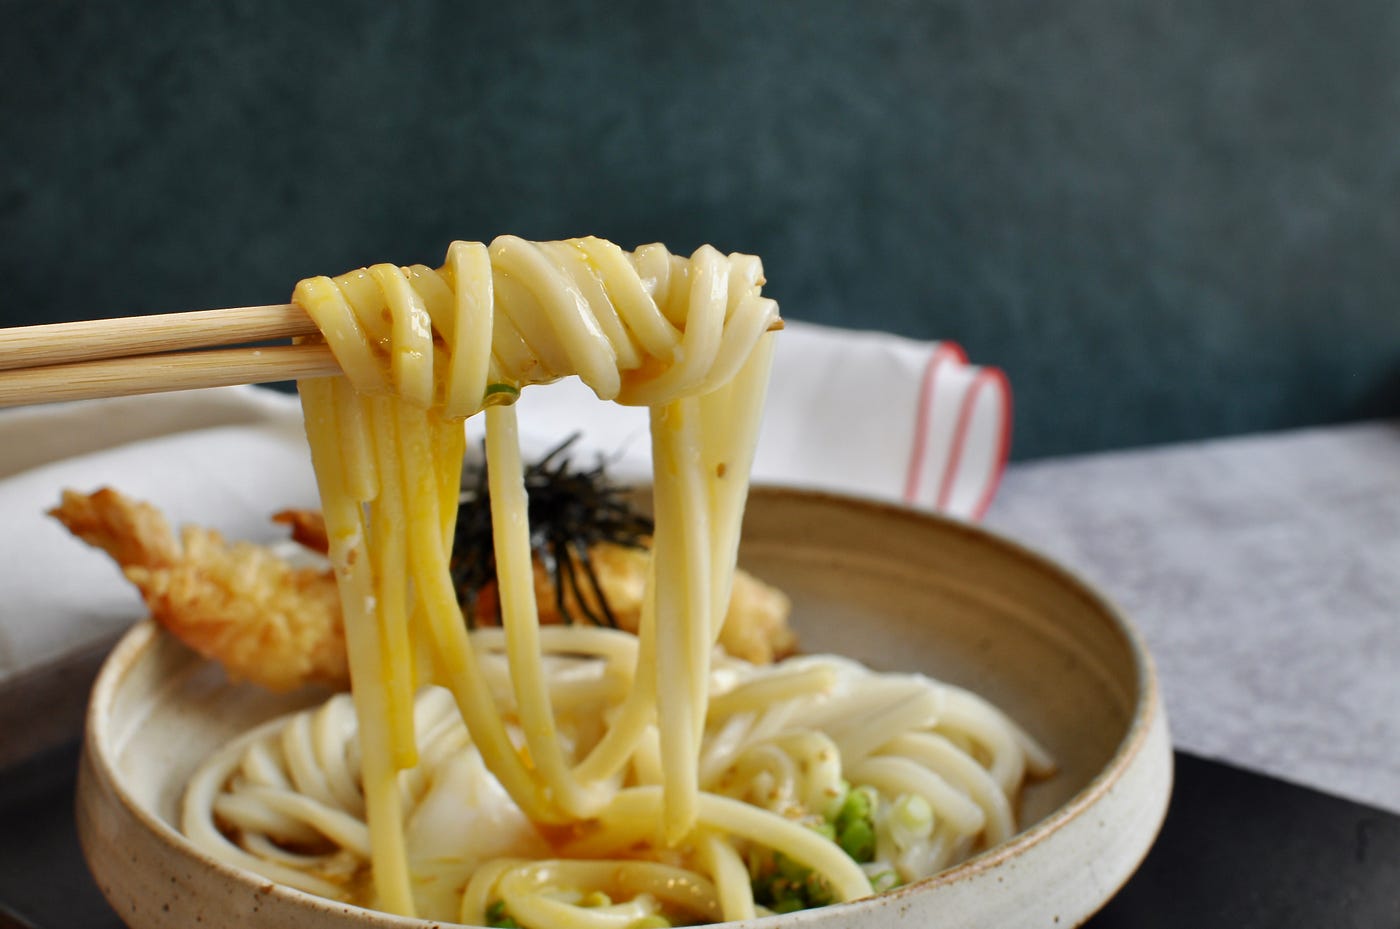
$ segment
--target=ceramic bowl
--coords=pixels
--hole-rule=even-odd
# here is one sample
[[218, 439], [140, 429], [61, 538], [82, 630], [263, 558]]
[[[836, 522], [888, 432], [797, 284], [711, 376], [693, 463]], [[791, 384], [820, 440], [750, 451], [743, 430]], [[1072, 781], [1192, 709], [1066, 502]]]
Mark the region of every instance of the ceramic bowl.
[[[741, 560], [746, 569], [789, 592], [804, 650], [843, 653], [881, 669], [920, 671], [976, 691], [1000, 705], [1053, 753], [1060, 771], [1024, 791], [1019, 835], [938, 876], [865, 900], [742, 924], [811, 929], [913, 927], [1071, 927], [1097, 911], [1135, 871], [1158, 832], [1168, 801], [1172, 770], [1168, 731], [1152, 663], [1138, 635], [1111, 604], [1071, 573], [1003, 538], [966, 524], [885, 505], [805, 492], [758, 489], [749, 502]], [[78, 829], [91, 870], [117, 914], [135, 929], [232, 929], [248, 925], [277, 929], [425, 929], [435, 923], [389, 916], [289, 889], [211, 859], [183, 839], [174, 826], [184, 782], [196, 764], [215, 747], [260, 721], [321, 699], [319, 694], [275, 695], [226, 681], [222, 673], [146, 622], [130, 631], [107, 661], [92, 692], [78, 791]]]

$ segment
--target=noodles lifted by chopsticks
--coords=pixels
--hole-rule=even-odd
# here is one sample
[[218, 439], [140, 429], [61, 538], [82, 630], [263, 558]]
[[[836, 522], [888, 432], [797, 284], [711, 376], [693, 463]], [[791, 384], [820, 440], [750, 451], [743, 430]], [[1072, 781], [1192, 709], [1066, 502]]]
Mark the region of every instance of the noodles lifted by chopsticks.
[[[303, 280], [293, 294], [320, 328], [347, 377], [302, 382], [303, 404], [342, 601], [360, 737], [376, 890], [385, 909], [413, 912], [395, 776], [417, 762], [411, 706], [417, 685], [438, 680], [448, 687], [486, 764], [531, 821], [561, 824], [600, 815], [615, 794], [610, 782], [637, 749], [654, 720], [659, 734], [666, 838], [675, 844], [691, 832], [699, 816], [697, 761], [706, 704], [710, 657], [728, 597], [771, 348], [767, 329], [777, 318], [777, 304], [759, 294], [763, 274], [759, 260], [703, 247], [688, 260], [651, 245], [631, 255], [597, 238], [538, 244], [506, 236], [490, 244], [454, 242], [442, 269], [380, 265], [338, 277]], [[522, 388], [575, 373], [603, 399], [651, 406], [655, 479], [654, 574], [642, 619], [638, 680], [617, 722], [588, 757], [572, 764], [559, 742], [542, 666], [514, 400]], [[524, 751], [516, 747], [488, 689], [453, 595], [448, 564], [463, 441], [460, 419], [484, 410], [501, 607]]]
[[[300, 386], [347, 636], [354, 714], [340, 697], [319, 711], [268, 724], [212, 758], [189, 785], [183, 827], [203, 847], [285, 883], [330, 896], [366, 900], [348, 888], [366, 860], [373, 878], [372, 905], [392, 912], [507, 925], [582, 927], [666, 926], [671, 918], [707, 922], [861, 897], [893, 881], [920, 877], [1012, 831], [1012, 802], [1026, 771], [1049, 762], [1005, 717], [973, 696], [915, 676], [878, 675], [836, 658], [799, 659], [766, 670], [714, 654], [734, 574], [740, 527], [771, 357], [776, 304], [763, 296], [759, 259], [701, 248], [687, 260], [655, 244], [630, 253], [597, 238], [538, 243], [503, 236], [490, 244], [454, 242], [443, 268], [383, 266], [300, 282], [293, 297], [316, 322], [346, 376], [303, 381]], [[654, 477], [654, 553], [636, 639], [606, 628], [540, 628], [514, 403], [525, 386], [578, 375], [602, 399], [650, 407]], [[448, 566], [463, 452], [462, 418], [483, 412], [502, 629], [467, 633]]]

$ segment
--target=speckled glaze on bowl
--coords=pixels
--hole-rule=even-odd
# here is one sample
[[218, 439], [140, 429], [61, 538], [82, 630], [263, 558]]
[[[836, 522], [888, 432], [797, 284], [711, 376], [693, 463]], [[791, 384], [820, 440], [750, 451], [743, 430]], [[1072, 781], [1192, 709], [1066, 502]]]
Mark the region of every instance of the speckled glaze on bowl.
[[[1055, 777], [1029, 786], [1022, 800], [1020, 835], [938, 876], [870, 899], [737, 925], [815, 929], [920, 927], [1070, 927], [1082, 923], [1116, 892], [1141, 862], [1161, 826], [1170, 790], [1172, 768], [1167, 726], [1150, 657], [1130, 625], [1103, 598], [1067, 571], [1003, 538], [961, 523], [879, 504], [804, 492], [758, 488], [750, 498], [741, 560], [749, 570], [789, 591], [805, 649], [845, 653], [881, 669], [921, 671], [977, 691], [1009, 712], [1053, 753], [1061, 769]], [[393, 917], [294, 891], [214, 860], [187, 843], [174, 828], [183, 784], [194, 766], [214, 748], [262, 719], [319, 701], [321, 694], [273, 695], [227, 681], [219, 669], [201, 660], [147, 622], [130, 631], [107, 661], [92, 694], [78, 788], [78, 827], [84, 851], [97, 883], [122, 919], [136, 929], [232, 929], [248, 925], [277, 929], [424, 929], [437, 923]]]

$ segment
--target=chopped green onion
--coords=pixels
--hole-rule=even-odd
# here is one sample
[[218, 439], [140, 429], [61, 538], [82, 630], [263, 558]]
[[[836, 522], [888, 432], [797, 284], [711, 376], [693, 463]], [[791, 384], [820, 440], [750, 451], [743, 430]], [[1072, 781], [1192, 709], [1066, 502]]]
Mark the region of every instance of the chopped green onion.
[[875, 831], [869, 822], [865, 820], [856, 820], [843, 832], [838, 836], [838, 844], [847, 855], [857, 862], [867, 862], [873, 860], [875, 851]]
[[514, 403], [520, 395], [520, 389], [513, 385], [505, 383], [492, 383], [487, 386], [484, 392], [483, 403], [488, 406], [497, 405], [508, 405]]
[[524, 929], [512, 917], [506, 914], [504, 901], [497, 901], [488, 907], [486, 912], [487, 920], [487, 926], [493, 929]]
[[843, 779], [839, 783], [839, 792], [829, 800], [823, 813], [826, 819], [834, 823], [850, 794], [852, 788], [849, 782]]
[[896, 887], [901, 883], [898, 873], [893, 869], [887, 867], [873, 873], [867, 873], [874, 893], [883, 893]]
[[931, 834], [934, 823], [934, 814], [927, 800], [920, 794], [901, 794], [890, 807], [888, 820], [891, 836], [901, 849], [927, 837]]
[[827, 905], [833, 902], [833, 894], [827, 882], [810, 868], [778, 852], [760, 852], [751, 856], [749, 864], [755, 902], [775, 912], [787, 912]]
[[873, 860], [875, 852], [875, 835], [874, 812], [878, 806], [879, 796], [877, 791], [867, 785], [848, 791], [834, 818], [835, 841], [855, 862], [868, 862]]

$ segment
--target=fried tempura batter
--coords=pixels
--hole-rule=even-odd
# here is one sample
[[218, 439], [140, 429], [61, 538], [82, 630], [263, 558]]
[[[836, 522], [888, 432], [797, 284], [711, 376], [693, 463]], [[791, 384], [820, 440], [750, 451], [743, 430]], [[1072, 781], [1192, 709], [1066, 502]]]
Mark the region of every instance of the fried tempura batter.
[[[719, 642], [728, 653], [757, 664], [768, 664], [795, 651], [796, 638], [788, 624], [791, 603], [784, 593], [741, 570], [736, 569], [730, 601]], [[600, 543], [590, 550], [590, 559], [597, 575], [600, 588], [621, 628], [634, 633], [638, 628], [651, 554], [650, 550]], [[534, 571], [536, 594], [541, 622], [554, 623], [562, 621], [552, 580], [537, 560]], [[581, 614], [571, 591], [565, 598], [565, 610], [571, 615]], [[601, 611], [589, 595], [589, 606], [595, 614]]]
[[343, 687], [349, 679], [337, 589], [329, 571], [293, 567], [263, 547], [244, 542], [230, 545], [215, 531], [191, 526], [183, 527], [178, 543], [161, 511], [146, 503], [132, 500], [109, 488], [90, 495], [65, 490], [61, 504], [49, 512], [75, 535], [109, 554], [141, 593], [154, 619], [197, 652], [222, 664], [231, 676], [283, 691], [314, 681]]
[[[348, 687], [348, 669], [338, 594], [331, 571], [293, 567], [264, 547], [245, 542], [229, 544], [214, 530], [184, 526], [178, 543], [165, 517], [154, 507], [106, 488], [89, 495], [65, 490], [61, 504], [49, 512], [74, 534], [111, 556], [143, 596], [154, 619], [200, 654], [222, 664], [230, 676], [284, 691], [310, 682]], [[791, 604], [783, 593], [739, 570], [719, 643], [731, 654], [756, 663], [769, 663], [794, 651], [795, 637], [787, 622]], [[599, 543], [588, 554], [618, 627], [635, 633], [639, 622], [650, 551]], [[326, 552], [326, 530], [319, 512], [288, 509], [273, 518], [292, 527], [292, 538], [312, 551]], [[534, 578], [541, 623], [561, 622], [551, 577], [537, 562]], [[478, 624], [491, 624], [495, 609], [481, 609]], [[565, 610], [577, 615], [572, 595], [565, 598]], [[489, 589], [482, 594], [487, 601], [495, 594]]]
[[[740, 569], [735, 572], [733, 591], [719, 642], [729, 654], [759, 664], [767, 664], [794, 652], [797, 640], [787, 622], [791, 604], [785, 594]], [[593, 546], [588, 553], [602, 592], [620, 628], [635, 633], [638, 627], [650, 555], [650, 550], [605, 543]], [[293, 541], [324, 555], [329, 550], [324, 520], [318, 511], [291, 509], [274, 514], [273, 520], [291, 527]], [[563, 622], [552, 579], [538, 559], [534, 566], [535, 591], [540, 620], [544, 625]], [[497, 620], [494, 585], [482, 591], [476, 625], [495, 625]], [[581, 610], [572, 590], [564, 597], [564, 609], [570, 615], [602, 613], [595, 598], [587, 596], [587, 610]]]

